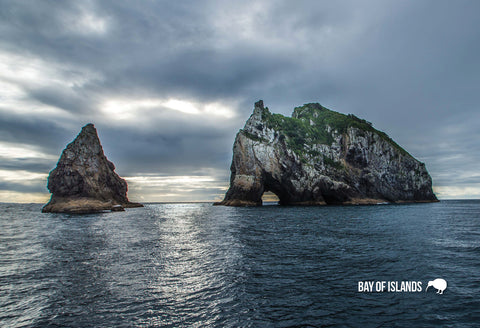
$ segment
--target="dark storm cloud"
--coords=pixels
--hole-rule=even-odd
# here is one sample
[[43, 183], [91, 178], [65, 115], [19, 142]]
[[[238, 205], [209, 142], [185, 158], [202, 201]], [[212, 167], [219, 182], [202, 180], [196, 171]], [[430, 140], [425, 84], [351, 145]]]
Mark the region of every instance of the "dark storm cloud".
[[[477, 14], [480, 10], [479, 1], [251, 1], [241, 2], [199, 1], [150, 1], [134, 2], [112, 1], [0, 1], [0, 52], [8, 61], [9, 71], [1, 81], [17, 87], [1, 96], [0, 141], [35, 145], [49, 155], [58, 154], [74, 138], [85, 123], [96, 123], [107, 156], [116, 164], [120, 173], [127, 176], [142, 174], [201, 175], [209, 174], [220, 179], [227, 177], [234, 136], [252, 110], [253, 102], [261, 98], [272, 111], [290, 115], [294, 107], [310, 102], [318, 102], [331, 109], [363, 117], [388, 134], [413, 155], [425, 162], [437, 186], [478, 185], [479, 140], [478, 87], [480, 83], [480, 29]], [[130, 112], [145, 100], [177, 99], [204, 104], [216, 102], [229, 106], [235, 115], [217, 116], [202, 112], [198, 115], [174, 112], [159, 105], [155, 110], [138, 113], [122, 120], [103, 110], [109, 100], [132, 102]], [[37, 165], [14, 158], [2, 164], [4, 168], [18, 167], [36, 172], [47, 167], [50, 160]], [[58, 112], [28, 111], [42, 106], [57, 108]], [[33, 68], [34, 74], [24, 68]]]
[[41, 159], [35, 158], [36, 159], [28, 158], [16, 158], [12, 159], [10, 158], [0, 157], [0, 170], [23, 170], [36, 173], [42, 173], [49, 172], [53, 167], [52, 160]]
[[232, 148], [232, 142], [235, 132], [227, 132], [220, 128], [216, 130], [200, 129], [184, 124], [180, 132], [177, 126], [176, 131], [168, 131], [166, 125], [164, 131], [161, 126], [158, 131], [149, 132], [133, 131], [127, 134], [123, 134], [118, 130], [105, 126], [97, 125], [104, 150], [109, 159], [116, 164], [118, 172], [125, 175], [131, 175], [145, 173], [154, 173], [163, 174], [168, 173], [176, 175], [193, 174], [199, 174], [198, 169], [212, 167], [225, 170], [225, 166], [231, 158], [231, 153], [227, 150]]
[[29, 94], [32, 100], [35, 100], [46, 105], [64, 109], [74, 114], [81, 114], [83, 113], [88, 114], [94, 112], [95, 99], [92, 95], [86, 96], [83, 90], [74, 91], [74, 90], [57, 87], [58, 88], [48, 87], [40, 87], [36, 88], [29, 89]]
[[[140, 67], [133, 67], [131, 72], [127, 70], [126, 75], [137, 81], [145, 88], [157, 88], [177, 93], [185, 93], [199, 99], [214, 99], [218, 97], [240, 97], [245, 90], [254, 86], [259, 86], [275, 76], [277, 72], [290, 69], [293, 65], [287, 58], [277, 57], [270, 53], [260, 51], [253, 53], [244, 49], [217, 53], [211, 50], [191, 51], [178, 54], [162, 66], [151, 65]], [[126, 82], [131, 84], [131, 80]]]
[[[177, 4], [166, 2], [140, 2], [135, 5], [117, 2], [101, 2], [88, 6], [70, 4], [40, 3], [33, 6], [28, 2], [11, 3], [3, 13], [1, 27], [9, 42], [3, 46], [12, 51], [37, 55], [45, 60], [68, 64], [79, 69], [87, 69], [99, 73], [102, 77], [76, 89], [79, 94], [66, 95], [68, 90], [61, 90], [57, 94], [48, 89], [32, 90], [32, 96], [44, 102], [69, 110], [76, 109], [82, 89], [90, 95], [100, 91], [124, 92], [128, 94], [187, 95], [202, 99], [218, 99], [224, 97], [243, 97], [242, 91], [250, 87], [260, 85], [280, 73], [298, 66], [296, 61], [274, 48], [253, 45], [246, 41], [230, 44], [224, 49], [217, 48], [216, 30], [211, 24], [215, 17], [211, 17], [206, 8], [214, 8], [215, 4], [206, 5], [196, 2]], [[81, 20], [82, 11], [91, 11], [107, 24], [105, 34], [85, 33], [75, 33], [75, 20]], [[239, 31], [231, 30], [232, 41], [236, 38]]]
[[48, 119], [44, 119], [32, 118], [26, 115], [10, 114], [2, 113], [0, 117], [0, 140], [12, 143], [28, 144], [36, 146], [42, 149], [47, 154], [55, 154], [57, 149], [65, 146], [65, 142], [69, 140], [67, 136], [72, 133], [57, 123]]

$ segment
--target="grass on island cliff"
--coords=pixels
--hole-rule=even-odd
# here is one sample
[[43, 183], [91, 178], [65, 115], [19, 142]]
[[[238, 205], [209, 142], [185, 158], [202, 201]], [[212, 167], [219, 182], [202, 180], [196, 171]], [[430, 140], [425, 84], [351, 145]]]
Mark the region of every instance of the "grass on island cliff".
[[[317, 103], [310, 103], [295, 108], [292, 117], [287, 117], [280, 114], [272, 114], [266, 107], [262, 114], [262, 118], [266, 123], [268, 127], [282, 132], [286, 137], [287, 145], [299, 155], [305, 154], [304, 144], [322, 144], [331, 145], [334, 140], [331, 133], [327, 132], [327, 125], [341, 134], [346, 133], [349, 128], [356, 128], [362, 131], [371, 132], [375, 133], [388, 142], [403, 155], [411, 155], [395, 142], [385, 133], [374, 128], [371, 123], [352, 114], [345, 115], [328, 109]], [[310, 151], [310, 155], [315, 156], [314, 151]], [[314, 123], [312, 126], [311, 121]]]

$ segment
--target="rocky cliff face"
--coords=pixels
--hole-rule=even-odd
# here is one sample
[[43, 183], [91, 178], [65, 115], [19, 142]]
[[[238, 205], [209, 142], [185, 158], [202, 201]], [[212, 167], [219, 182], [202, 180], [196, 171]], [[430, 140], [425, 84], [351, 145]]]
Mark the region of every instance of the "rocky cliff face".
[[424, 164], [414, 158], [385, 134], [373, 128], [371, 123], [351, 115], [344, 115], [327, 109], [318, 104], [309, 104], [295, 108], [291, 118], [278, 114], [272, 114], [260, 101], [255, 104], [254, 112], [237, 135], [234, 143], [230, 185], [224, 200], [216, 205], [246, 206], [262, 205], [261, 198], [264, 192], [271, 191], [279, 197], [280, 204], [291, 205], [360, 204], [373, 204], [385, 202], [427, 202], [438, 201], [432, 190], [432, 182]]
[[85, 213], [106, 210], [118, 210], [124, 207], [138, 207], [142, 204], [129, 202], [127, 195], [127, 183], [114, 172], [115, 168], [114, 164], [106, 159], [95, 128], [93, 124], [85, 125], [75, 140], [66, 147], [57, 163], [57, 167], [50, 172], [48, 179], [48, 188], [52, 194], [50, 202], [43, 207], [42, 212]]

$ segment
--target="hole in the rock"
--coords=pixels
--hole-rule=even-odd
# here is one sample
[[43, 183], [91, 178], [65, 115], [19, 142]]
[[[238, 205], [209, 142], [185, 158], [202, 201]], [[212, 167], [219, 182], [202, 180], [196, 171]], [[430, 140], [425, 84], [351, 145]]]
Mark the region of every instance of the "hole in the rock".
[[325, 195], [324, 193], [323, 197], [325, 201], [328, 205], [337, 205], [342, 203], [342, 200], [336, 196], [334, 195]]
[[269, 191], [266, 191], [262, 196], [262, 204], [265, 205], [278, 205], [279, 200], [278, 196], [274, 193]]

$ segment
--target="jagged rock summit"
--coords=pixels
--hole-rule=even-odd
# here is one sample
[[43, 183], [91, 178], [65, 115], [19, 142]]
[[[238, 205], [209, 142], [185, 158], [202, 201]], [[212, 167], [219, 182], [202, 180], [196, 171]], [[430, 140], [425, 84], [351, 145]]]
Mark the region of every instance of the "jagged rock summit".
[[384, 133], [373, 128], [370, 123], [353, 115], [346, 115], [332, 111], [315, 102], [295, 108], [291, 118], [278, 114], [272, 114], [260, 99], [255, 105], [253, 113], [247, 121], [244, 128], [239, 131], [234, 142], [230, 186], [223, 201], [215, 205], [242, 206], [256, 206], [262, 204], [263, 192], [270, 191], [277, 195], [281, 205], [369, 204], [411, 202], [431, 202], [438, 201], [432, 190], [432, 181], [423, 163], [419, 162]]
[[55, 168], [49, 174], [47, 187], [52, 194], [50, 201], [43, 207], [42, 212], [74, 213], [88, 213], [108, 210], [117, 211], [121, 210], [125, 207], [142, 207], [143, 205], [129, 201], [126, 195], [127, 191], [127, 182], [116, 174], [114, 164], [106, 159], [95, 128], [93, 124], [86, 124], [74, 141], [66, 146]]

